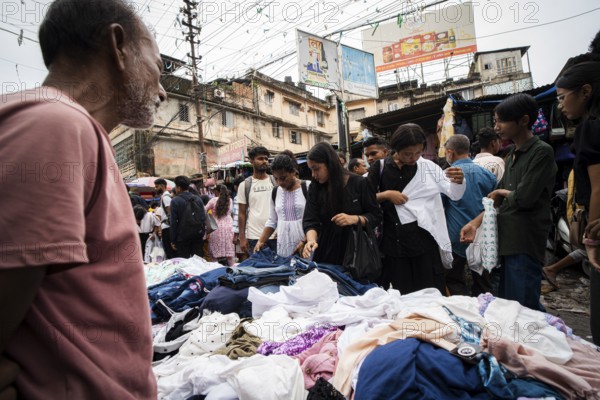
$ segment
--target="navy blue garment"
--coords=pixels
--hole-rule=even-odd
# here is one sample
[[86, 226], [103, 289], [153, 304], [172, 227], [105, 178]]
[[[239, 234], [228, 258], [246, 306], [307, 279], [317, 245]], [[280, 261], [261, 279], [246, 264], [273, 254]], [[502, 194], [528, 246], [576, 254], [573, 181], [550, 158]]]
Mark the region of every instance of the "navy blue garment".
[[151, 307], [157, 301], [161, 298], [171, 296], [171, 292], [172, 293], [176, 291], [186, 282], [186, 278], [182, 273], [177, 273], [159, 283], [152, 285], [148, 288], [148, 295], [150, 302]]
[[216, 287], [219, 283], [219, 278], [225, 275], [227, 267], [220, 267], [202, 274], [200, 276], [203, 280], [205, 284], [205, 288], [209, 291]]
[[177, 312], [185, 310], [184, 309], [189, 308], [189, 304], [197, 301], [206, 296], [205, 286], [204, 282], [200, 276], [195, 276], [187, 280], [175, 290], [162, 294], [160, 298], [160, 303], [158, 300], [150, 307], [153, 313], [152, 318], [153, 322], [166, 321], [170, 319], [171, 314], [170, 310]]
[[213, 312], [216, 311], [223, 314], [236, 313], [242, 318], [248, 317], [252, 317], [252, 306], [248, 299], [248, 288], [238, 290], [222, 286], [217, 286], [205, 297], [200, 307], [200, 311], [208, 310]]
[[151, 311], [151, 317], [153, 322], [165, 321], [170, 318], [170, 310], [178, 312], [197, 305], [200, 300], [206, 296], [207, 292], [217, 286], [219, 277], [225, 274], [226, 268], [222, 267], [188, 279], [181, 273], [177, 273], [158, 284], [150, 286], [148, 290]]
[[237, 267], [246, 267], [244, 266], [260, 268], [271, 267], [277, 267], [281, 265], [288, 265], [292, 257], [283, 257], [278, 255], [268, 247], [264, 247], [261, 251], [253, 254], [248, 258], [240, 263]]
[[483, 386], [476, 367], [463, 362], [460, 358], [451, 355], [447, 350], [438, 348], [431, 344], [411, 338], [404, 340], [398, 340], [373, 350], [366, 358], [360, 368], [358, 381], [355, 394], [355, 400], [433, 399], [489, 399], [490, 397]]

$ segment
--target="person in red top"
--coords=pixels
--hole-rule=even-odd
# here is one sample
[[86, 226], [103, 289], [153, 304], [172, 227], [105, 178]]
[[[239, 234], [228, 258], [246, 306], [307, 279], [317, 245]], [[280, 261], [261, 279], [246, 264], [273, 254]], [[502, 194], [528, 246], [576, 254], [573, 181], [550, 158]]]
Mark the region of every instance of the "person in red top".
[[[10, 189], [0, 198], [2, 235], [0, 241], [0, 398], [49, 399], [156, 399], [156, 382], [151, 368], [152, 352], [151, 326], [139, 239], [129, 199], [116, 163], [108, 133], [119, 124], [144, 129], [152, 126], [157, 108], [167, 96], [159, 81], [163, 64], [154, 37], [137, 16], [133, 8], [121, 0], [57, 0], [50, 5], [40, 27], [39, 36], [43, 58], [49, 72], [42, 86], [36, 89], [2, 95], [0, 102], [0, 139], [1, 181]], [[55, 205], [51, 213], [37, 206], [41, 198]]]

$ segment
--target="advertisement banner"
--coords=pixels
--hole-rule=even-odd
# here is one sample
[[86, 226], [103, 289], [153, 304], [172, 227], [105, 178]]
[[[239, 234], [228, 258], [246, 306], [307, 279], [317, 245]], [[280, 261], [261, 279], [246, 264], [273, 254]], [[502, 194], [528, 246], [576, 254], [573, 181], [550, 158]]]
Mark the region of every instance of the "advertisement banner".
[[378, 89], [375, 69], [374, 58], [373, 54], [346, 46], [342, 44], [342, 66], [344, 90], [349, 93], [375, 98], [378, 98]]
[[337, 53], [337, 46], [335, 42], [328, 40], [297, 30], [297, 49], [299, 69], [299, 82], [304, 82], [305, 84], [335, 90], [340, 90], [340, 78]]
[[247, 151], [246, 143], [246, 139], [245, 137], [241, 139], [223, 146], [217, 149], [217, 152], [220, 165], [223, 165], [238, 161], [244, 162]]
[[417, 10], [405, 17], [400, 17], [395, 21], [370, 28], [362, 31], [363, 48], [367, 51], [373, 53], [377, 72], [381, 72], [450, 57], [476, 52], [477, 50], [472, 2], [466, 2], [447, 5], [421, 11]]

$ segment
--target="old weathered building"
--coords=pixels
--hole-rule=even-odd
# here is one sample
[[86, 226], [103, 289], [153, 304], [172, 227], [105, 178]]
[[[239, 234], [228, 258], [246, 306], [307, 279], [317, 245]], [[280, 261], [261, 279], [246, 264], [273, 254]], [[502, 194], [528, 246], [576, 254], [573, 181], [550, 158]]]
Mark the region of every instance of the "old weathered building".
[[[200, 86], [199, 91], [203, 132], [208, 171], [223, 167], [237, 161], [243, 161], [248, 149], [260, 144], [275, 153], [288, 149], [295, 153], [307, 152], [316, 142], [331, 140], [336, 131], [336, 111], [325, 101], [316, 97], [300, 85], [296, 85], [288, 80], [284, 82], [278, 81], [256, 71], [249, 71], [245, 77], [231, 80], [224, 79]], [[168, 94], [168, 99], [159, 109], [154, 127], [149, 130], [135, 130], [120, 126], [110, 133], [110, 137], [116, 152], [116, 157], [123, 176], [128, 177], [144, 174], [173, 177], [181, 174], [191, 176], [200, 173], [200, 157], [196, 107], [190, 96], [192, 87], [189, 80], [170, 74], [162, 77], [162, 83]]]

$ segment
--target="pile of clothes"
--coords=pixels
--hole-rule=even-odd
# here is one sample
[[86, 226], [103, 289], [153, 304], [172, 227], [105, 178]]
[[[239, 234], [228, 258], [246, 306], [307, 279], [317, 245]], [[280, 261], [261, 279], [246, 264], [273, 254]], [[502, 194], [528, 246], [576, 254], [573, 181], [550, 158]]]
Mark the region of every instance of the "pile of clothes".
[[[385, 290], [372, 284], [353, 281], [341, 266], [322, 265], [295, 257], [281, 258], [266, 250], [231, 268], [217, 267], [190, 277], [180, 267], [162, 282], [149, 286], [149, 298], [155, 309], [162, 309], [155, 316], [157, 323], [154, 327], [154, 367], [160, 399], [337, 399], [474, 398], [600, 398], [600, 353], [597, 347], [575, 336], [560, 318], [523, 307], [518, 303], [484, 294], [476, 298], [462, 296], [444, 297], [435, 288], [404, 295], [393, 289]], [[180, 282], [179, 295], [161, 296], [168, 292], [169, 282]], [[191, 282], [199, 288], [198, 296], [189, 296]], [[148, 268], [164, 268], [157, 264]]]

